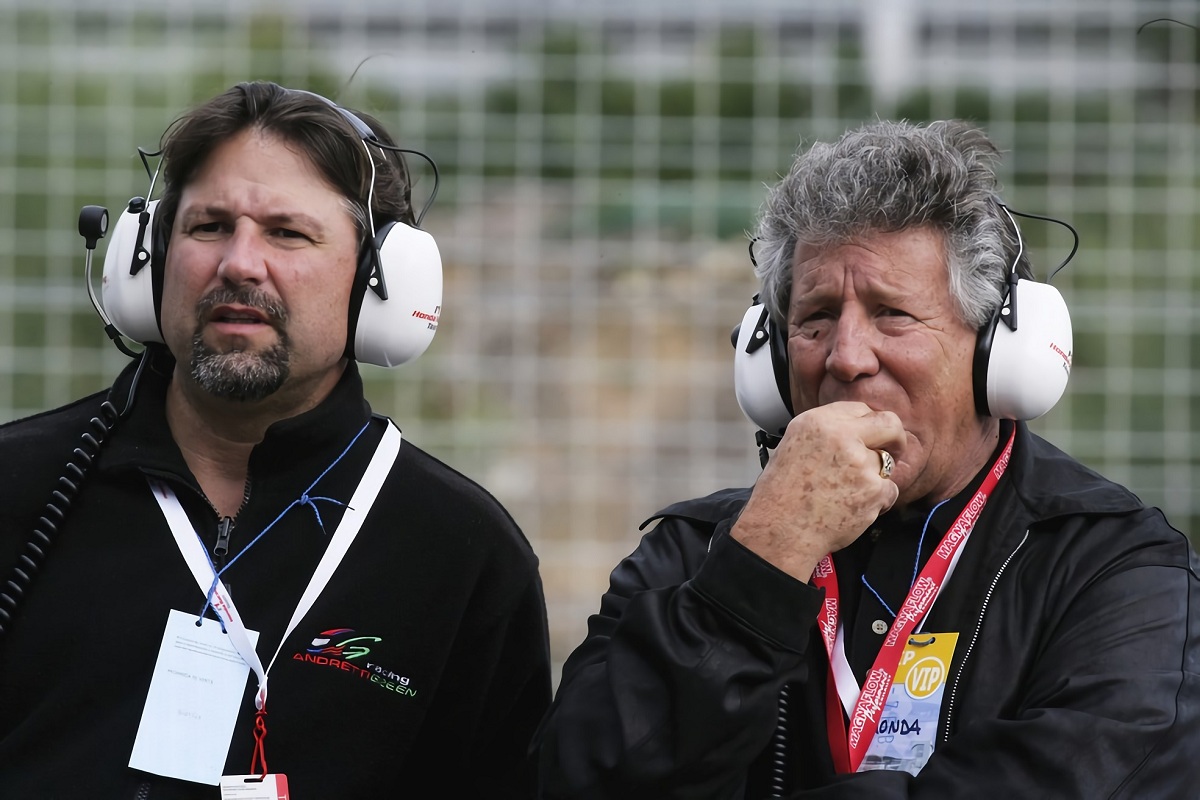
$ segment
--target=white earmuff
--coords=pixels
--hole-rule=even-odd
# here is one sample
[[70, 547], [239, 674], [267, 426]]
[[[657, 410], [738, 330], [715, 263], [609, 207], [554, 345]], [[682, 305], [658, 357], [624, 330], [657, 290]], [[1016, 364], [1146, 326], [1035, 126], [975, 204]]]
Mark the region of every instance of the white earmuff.
[[734, 330], [734, 382], [737, 401], [746, 418], [763, 431], [774, 436], [781, 436], [794, 415], [790, 406], [786, 357], [782, 337], [775, 333], [765, 305], [754, 303], [745, 313], [741, 324]]
[[[438, 326], [442, 301], [442, 264], [438, 248], [431, 234], [402, 223], [392, 223], [384, 227], [375, 239], [389, 297], [385, 301], [369, 288], [365, 291], [353, 338], [353, 351], [357, 361], [386, 367], [398, 366], [419, 357], [429, 346]], [[143, 210], [138, 198], [116, 219], [103, 261], [102, 305], [110, 321], [123, 336], [143, 344], [163, 342], [156, 307], [155, 289], [152, 265], [154, 212], [159, 200], [150, 201]]]
[[[1052, 409], [1065, 392], [1072, 364], [1073, 340], [1070, 316], [1065, 302], [1059, 291], [1049, 284], [1020, 278], [1012, 290], [1009, 301], [992, 326], [990, 342], [980, 341], [975, 367], [976, 397], [980, 412], [998, 418], [1029, 420], [1042, 416]], [[1014, 308], [1017, 314], [1015, 331], [1007, 321]]]
[[120, 333], [127, 338], [143, 344], [164, 342], [157, 319], [152, 265], [153, 235], [152, 227], [157, 200], [146, 203], [140, 198], [135, 198], [119, 216], [113, 228], [103, 260], [101, 296], [104, 312]]
[[365, 290], [353, 337], [353, 352], [358, 361], [385, 367], [399, 366], [420, 356], [430, 344], [438, 327], [441, 311], [443, 283], [442, 264], [438, 247], [429, 233], [400, 222], [393, 222], [382, 229], [375, 238], [387, 293], [386, 301], [370, 288]]
[[[978, 413], [998, 418], [1030, 420], [1047, 414], [1063, 396], [1069, 379], [1073, 355], [1073, 336], [1069, 311], [1060, 292], [1050, 284], [1020, 278], [1006, 303], [990, 325], [981, 332], [976, 350], [973, 379]], [[738, 405], [748, 420], [768, 434], [780, 436], [794, 415], [790, 406], [785, 345], [762, 304], [755, 303], [746, 311], [740, 325], [734, 331], [734, 383]], [[1019, 317], [1014, 331], [1007, 320], [1013, 312], [1013, 297], [1019, 298]]]

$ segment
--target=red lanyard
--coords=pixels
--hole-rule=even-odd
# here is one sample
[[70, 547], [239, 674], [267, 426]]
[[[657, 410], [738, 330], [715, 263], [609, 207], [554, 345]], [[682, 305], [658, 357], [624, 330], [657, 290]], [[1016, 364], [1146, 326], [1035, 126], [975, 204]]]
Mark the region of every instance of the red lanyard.
[[[830, 664], [826, 709], [828, 735], [837, 771], [842, 774], [856, 772], [877, 730], [881, 711], [892, 686], [900, 660], [910, 635], [927, 614], [953, 569], [959, 554], [994, 488], [1008, 466], [1015, 435], [1015, 426], [1007, 444], [978, 489], [946, 533], [910, 589], [893, 622], [853, 706], [847, 729], [838, 697], [854, 689], [844, 684], [854, 681], [838, 639], [840, 624], [838, 583], [832, 558], [827, 554], [818, 565], [812, 577], [813, 585], [825, 590], [825, 604], [818, 619]], [[835, 660], [840, 661], [841, 669], [835, 668]]]

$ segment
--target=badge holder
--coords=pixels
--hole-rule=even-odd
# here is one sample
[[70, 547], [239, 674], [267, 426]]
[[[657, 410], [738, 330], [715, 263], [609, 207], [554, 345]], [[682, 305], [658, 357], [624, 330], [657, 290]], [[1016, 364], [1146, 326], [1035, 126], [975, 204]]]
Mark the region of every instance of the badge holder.
[[222, 776], [220, 786], [222, 800], [290, 800], [286, 775], [281, 773], [269, 773], [265, 753], [265, 741], [267, 733], [266, 722], [267, 713], [265, 707], [257, 711], [255, 722], [255, 746], [250, 769], [252, 774], [246, 775]]

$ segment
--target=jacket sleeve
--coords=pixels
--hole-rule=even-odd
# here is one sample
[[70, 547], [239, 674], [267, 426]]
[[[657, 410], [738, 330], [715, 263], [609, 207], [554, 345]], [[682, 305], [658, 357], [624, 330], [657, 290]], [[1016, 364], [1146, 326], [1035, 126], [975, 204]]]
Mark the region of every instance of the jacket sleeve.
[[748, 766], [767, 745], [776, 723], [778, 693], [785, 682], [803, 679], [803, 658], [821, 601], [821, 593], [763, 562], [727, 535], [728, 522], [708, 546], [710, 531], [670, 518], [644, 537], [637, 550], [614, 569], [599, 613], [590, 617], [588, 636], [566, 662], [558, 695], [538, 734], [543, 798], [716, 798], [736, 796]]
[[[1046, 585], [1043, 602], [1039, 619], [1006, 601], [1001, 606], [1031, 619], [1027, 634], [1035, 643], [1033, 660], [1012, 667], [1022, 671], [1010, 710], [957, 725], [916, 778], [894, 771], [845, 776], [822, 788], [794, 793], [793, 800], [830, 800], [970, 797], [1139, 798], [1196, 797], [1195, 779], [1200, 759], [1200, 584], [1197, 558], [1182, 535], [1170, 529], [1154, 509], [1118, 519], [1110, 518], [1096, 525], [1075, 519], [1085, 535], [1071, 537], [1076, 546], [1057, 563], [1038, 565], [1051, 554], [1034, 550], [1013, 571], [1034, 570]], [[967, 692], [987, 694], [989, 687], [974, 681], [969, 667], [962, 677]]]

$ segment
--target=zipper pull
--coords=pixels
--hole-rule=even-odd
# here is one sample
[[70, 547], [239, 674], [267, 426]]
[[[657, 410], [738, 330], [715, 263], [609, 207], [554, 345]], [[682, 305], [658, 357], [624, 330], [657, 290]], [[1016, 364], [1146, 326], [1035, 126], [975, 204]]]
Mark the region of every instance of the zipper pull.
[[[223, 570], [229, 550], [232, 529], [235, 521], [230, 517], [224, 516], [218, 521], [217, 539], [213, 549], [213, 553], [215, 557], [215, 567], [218, 573]], [[227, 593], [232, 594], [232, 588], [228, 582], [224, 582]]]
[[229, 550], [232, 529], [234, 522], [232, 518], [228, 516], [223, 516], [218, 523], [217, 538], [213, 550], [214, 556], [218, 559], [220, 564], [223, 565]]

